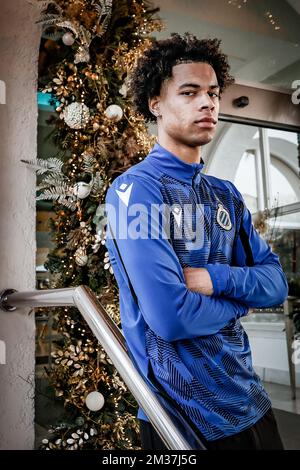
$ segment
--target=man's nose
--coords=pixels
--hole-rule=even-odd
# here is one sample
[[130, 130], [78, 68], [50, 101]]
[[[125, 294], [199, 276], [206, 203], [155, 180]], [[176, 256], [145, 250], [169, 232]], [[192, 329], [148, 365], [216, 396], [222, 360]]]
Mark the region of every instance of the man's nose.
[[206, 93], [202, 95], [199, 95], [198, 108], [201, 109], [208, 109], [212, 110], [215, 108], [215, 104], [212, 98]]

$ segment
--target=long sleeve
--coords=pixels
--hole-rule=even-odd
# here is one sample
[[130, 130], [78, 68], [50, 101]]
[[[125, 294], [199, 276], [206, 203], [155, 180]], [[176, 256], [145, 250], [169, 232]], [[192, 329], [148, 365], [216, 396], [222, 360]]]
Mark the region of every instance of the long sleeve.
[[[248, 313], [248, 308], [242, 303], [226, 299], [206, 296], [187, 290], [182, 268], [173, 248], [168, 240], [165, 229], [164, 218], [161, 213], [160, 207], [163, 202], [159, 188], [147, 179], [127, 174], [117, 178], [109, 189], [106, 198], [106, 210], [109, 230], [107, 236], [107, 248], [118, 261], [118, 268], [123, 271], [124, 281], [128, 275], [138, 300], [139, 308], [146, 322], [155, 333], [168, 341], [191, 338], [203, 335], [214, 334], [231, 321]], [[113, 235], [119, 251], [114, 248]], [[123, 261], [126, 273], [122, 267]]]
[[[239, 229], [233, 248], [232, 266], [225, 264], [209, 264], [205, 266], [209, 272], [212, 280], [214, 291], [214, 295], [237, 300], [243, 302], [250, 307], [269, 307], [281, 304], [286, 298], [288, 294], [288, 285], [278, 257], [271, 249], [269, 245], [261, 238], [253, 225], [251, 214], [244, 203], [243, 215]], [[231, 182], [231, 186], [239, 199], [243, 200], [241, 195]]]

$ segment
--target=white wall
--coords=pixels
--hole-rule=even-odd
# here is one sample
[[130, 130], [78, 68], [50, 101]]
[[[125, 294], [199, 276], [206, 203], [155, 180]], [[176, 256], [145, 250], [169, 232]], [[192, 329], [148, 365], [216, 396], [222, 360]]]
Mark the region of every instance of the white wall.
[[[264, 321], [242, 321], [243, 326], [248, 336], [251, 348], [253, 365], [256, 371], [262, 379], [268, 382], [290, 385], [290, 380], [288, 364], [287, 345], [286, 340], [284, 319], [277, 322]], [[300, 364], [296, 364], [296, 378], [297, 386], [300, 386]]]
[[[1, 0], [0, 9], [0, 80], [2, 81], [0, 101], [0, 256], [1, 263], [0, 276], [0, 290], [7, 288], [14, 288], [18, 290], [28, 290], [35, 287], [35, 176], [19, 161], [23, 159], [34, 159], [36, 155], [37, 104], [36, 97], [37, 64], [40, 35], [39, 27], [35, 24], [38, 18], [38, 3], [25, 0]], [[34, 444], [34, 374], [35, 331], [34, 314], [28, 315], [28, 308], [14, 313], [0, 312], [0, 338], [1, 344], [0, 373], [0, 449], [32, 449]]]

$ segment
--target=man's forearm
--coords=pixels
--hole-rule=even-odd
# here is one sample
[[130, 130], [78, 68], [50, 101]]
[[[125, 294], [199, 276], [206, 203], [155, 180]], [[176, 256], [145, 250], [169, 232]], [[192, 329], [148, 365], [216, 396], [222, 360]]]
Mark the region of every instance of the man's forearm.
[[[224, 287], [223, 296], [229, 298], [240, 300], [250, 307], [269, 307], [283, 303], [288, 294], [288, 285], [284, 274], [279, 264], [268, 263], [260, 265], [241, 267], [230, 266], [228, 280], [224, 279]], [[208, 268], [214, 285], [213, 277], [219, 268], [213, 268], [214, 272], [208, 265]], [[222, 276], [222, 267], [218, 274], [219, 280]], [[223, 293], [215, 291], [217, 296]]]
[[204, 295], [213, 295], [213, 286], [209, 272], [204, 268], [188, 268], [183, 269], [184, 274], [187, 287], [189, 290], [200, 293]]
[[235, 267], [224, 264], [210, 264], [203, 268], [185, 268], [184, 273], [188, 289], [207, 295], [212, 295], [225, 297], [241, 301], [251, 307], [267, 307], [280, 304], [284, 301], [287, 295], [288, 288], [285, 277], [280, 267], [276, 264], [259, 265], [251, 267]]

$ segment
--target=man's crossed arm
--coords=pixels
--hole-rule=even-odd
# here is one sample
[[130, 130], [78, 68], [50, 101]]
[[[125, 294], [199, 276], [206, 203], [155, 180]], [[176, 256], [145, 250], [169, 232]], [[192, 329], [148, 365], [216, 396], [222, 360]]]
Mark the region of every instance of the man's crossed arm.
[[253, 226], [250, 212], [245, 205], [240, 230], [233, 247], [233, 265], [225, 264], [209, 264], [201, 268], [184, 268], [183, 270], [187, 286], [190, 290], [210, 296], [220, 296], [224, 298], [234, 299], [243, 302], [249, 307], [268, 307], [281, 304], [288, 295], [288, 287], [287, 282], [277, 255], [273, 253], [268, 245], [258, 234]]

